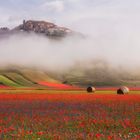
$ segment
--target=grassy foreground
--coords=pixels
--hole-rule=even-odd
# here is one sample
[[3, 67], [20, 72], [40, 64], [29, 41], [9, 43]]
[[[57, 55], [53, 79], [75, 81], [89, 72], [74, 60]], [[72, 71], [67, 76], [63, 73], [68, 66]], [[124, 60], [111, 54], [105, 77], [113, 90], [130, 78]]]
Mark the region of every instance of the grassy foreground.
[[139, 140], [140, 138], [140, 99], [139, 91], [137, 91], [138, 94], [134, 91], [127, 95], [116, 95], [115, 91], [98, 91], [93, 94], [88, 94], [84, 91], [66, 91], [58, 90], [60, 91], [50, 90], [0, 90], [1, 94], [0, 95], [0, 139], [5, 140]]

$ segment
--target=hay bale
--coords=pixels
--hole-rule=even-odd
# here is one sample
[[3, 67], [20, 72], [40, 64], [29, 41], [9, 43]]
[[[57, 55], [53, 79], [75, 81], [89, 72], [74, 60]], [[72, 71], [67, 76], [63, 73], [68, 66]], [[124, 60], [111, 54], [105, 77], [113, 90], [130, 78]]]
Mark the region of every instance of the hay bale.
[[117, 91], [117, 94], [128, 94], [129, 92], [129, 88], [125, 86], [120, 87]]
[[87, 92], [91, 93], [92, 91], [94, 93], [96, 90], [94, 87], [90, 86], [87, 88]]

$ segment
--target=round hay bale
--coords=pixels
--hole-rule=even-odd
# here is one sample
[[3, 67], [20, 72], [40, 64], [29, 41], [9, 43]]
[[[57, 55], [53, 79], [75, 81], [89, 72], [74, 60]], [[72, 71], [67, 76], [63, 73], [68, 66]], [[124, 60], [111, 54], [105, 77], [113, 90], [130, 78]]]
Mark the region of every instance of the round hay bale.
[[128, 94], [129, 92], [129, 88], [125, 86], [120, 87], [117, 91], [117, 94]]
[[96, 90], [94, 87], [90, 86], [87, 88], [87, 92], [91, 93], [92, 91], [94, 93]]

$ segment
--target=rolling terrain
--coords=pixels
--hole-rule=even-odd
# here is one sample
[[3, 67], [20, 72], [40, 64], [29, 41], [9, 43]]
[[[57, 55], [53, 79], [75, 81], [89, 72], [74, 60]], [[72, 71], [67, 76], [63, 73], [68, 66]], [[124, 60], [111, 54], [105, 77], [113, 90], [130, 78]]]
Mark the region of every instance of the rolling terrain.
[[13, 69], [7, 68], [5, 69], [1, 69], [0, 72], [0, 87], [3, 88], [8, 88], [6, 87], [13, 88], [57, 88], [61, 87], [61, 88], [75, 87], [73, 86], [82, 87], [93, 86], [93, 85], [97, 87], [117, 87], [123, 85], [134, 87], [138, 88], [140, 84], [140, 80], [138, 79], [139, 78], [135, 79], [129, 75], [130, 76], [126, 76], [119, 78], [121, 76], [106, 74], [108, 72], [103, 71], [102, 74], [98, 75], [99, 72], [95, 73], [94, 68], [93, 71], [85, 71], [79, 70], [73, 69], [75, 70], [65, 73], [61, 74], [51, 73], [41, 70], [37, 70], [28, 68], [15, 68]]
[[0, 88], [4, 89], [5, 88], [19, 88], [26, 89], [24, 88], [41, 89], [65, 89], [72, 88], [72, 86], [70, 85], [63, 84], [61, 81], [57, 80], [56, 80], [52, 78], [44, 72], [43, 71], [28, 69], [24, 69], [20, 70], [16, 69], [12, 70], [2, 69], [4, 70], [0, 70]]

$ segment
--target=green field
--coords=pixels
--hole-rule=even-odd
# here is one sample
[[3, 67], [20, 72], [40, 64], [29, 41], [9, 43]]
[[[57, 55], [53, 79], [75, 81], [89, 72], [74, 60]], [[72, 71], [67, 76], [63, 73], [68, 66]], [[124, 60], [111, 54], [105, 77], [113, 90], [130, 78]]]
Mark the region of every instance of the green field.
[[[87, 93], [86, 89], [84, 90], [85, 89], [79, 90], [61, 90], [45, 89], [22, 89], [18, 88], [20, 89], [2, 89], [0, 90], [0, 94], [5, 94], [3, 93], [7, 94], [11, 93], [9, 94], [23, 94], [21, 93], [25, 94], [32, 93], [39, 94], [43, 94], [41, 93], [46, 94], [58, 94], [56, 93], [63, 94], [68, 94], [66, 93], [71, 94], [117, 94], [117, 92], [115, 91], [111, 91], [107, 90], [101, 91], [99, 90], [94, 93]], [[128, 93], [132, 95], [135, 94], [140, 94], [140, 91], [131, 91]]]

